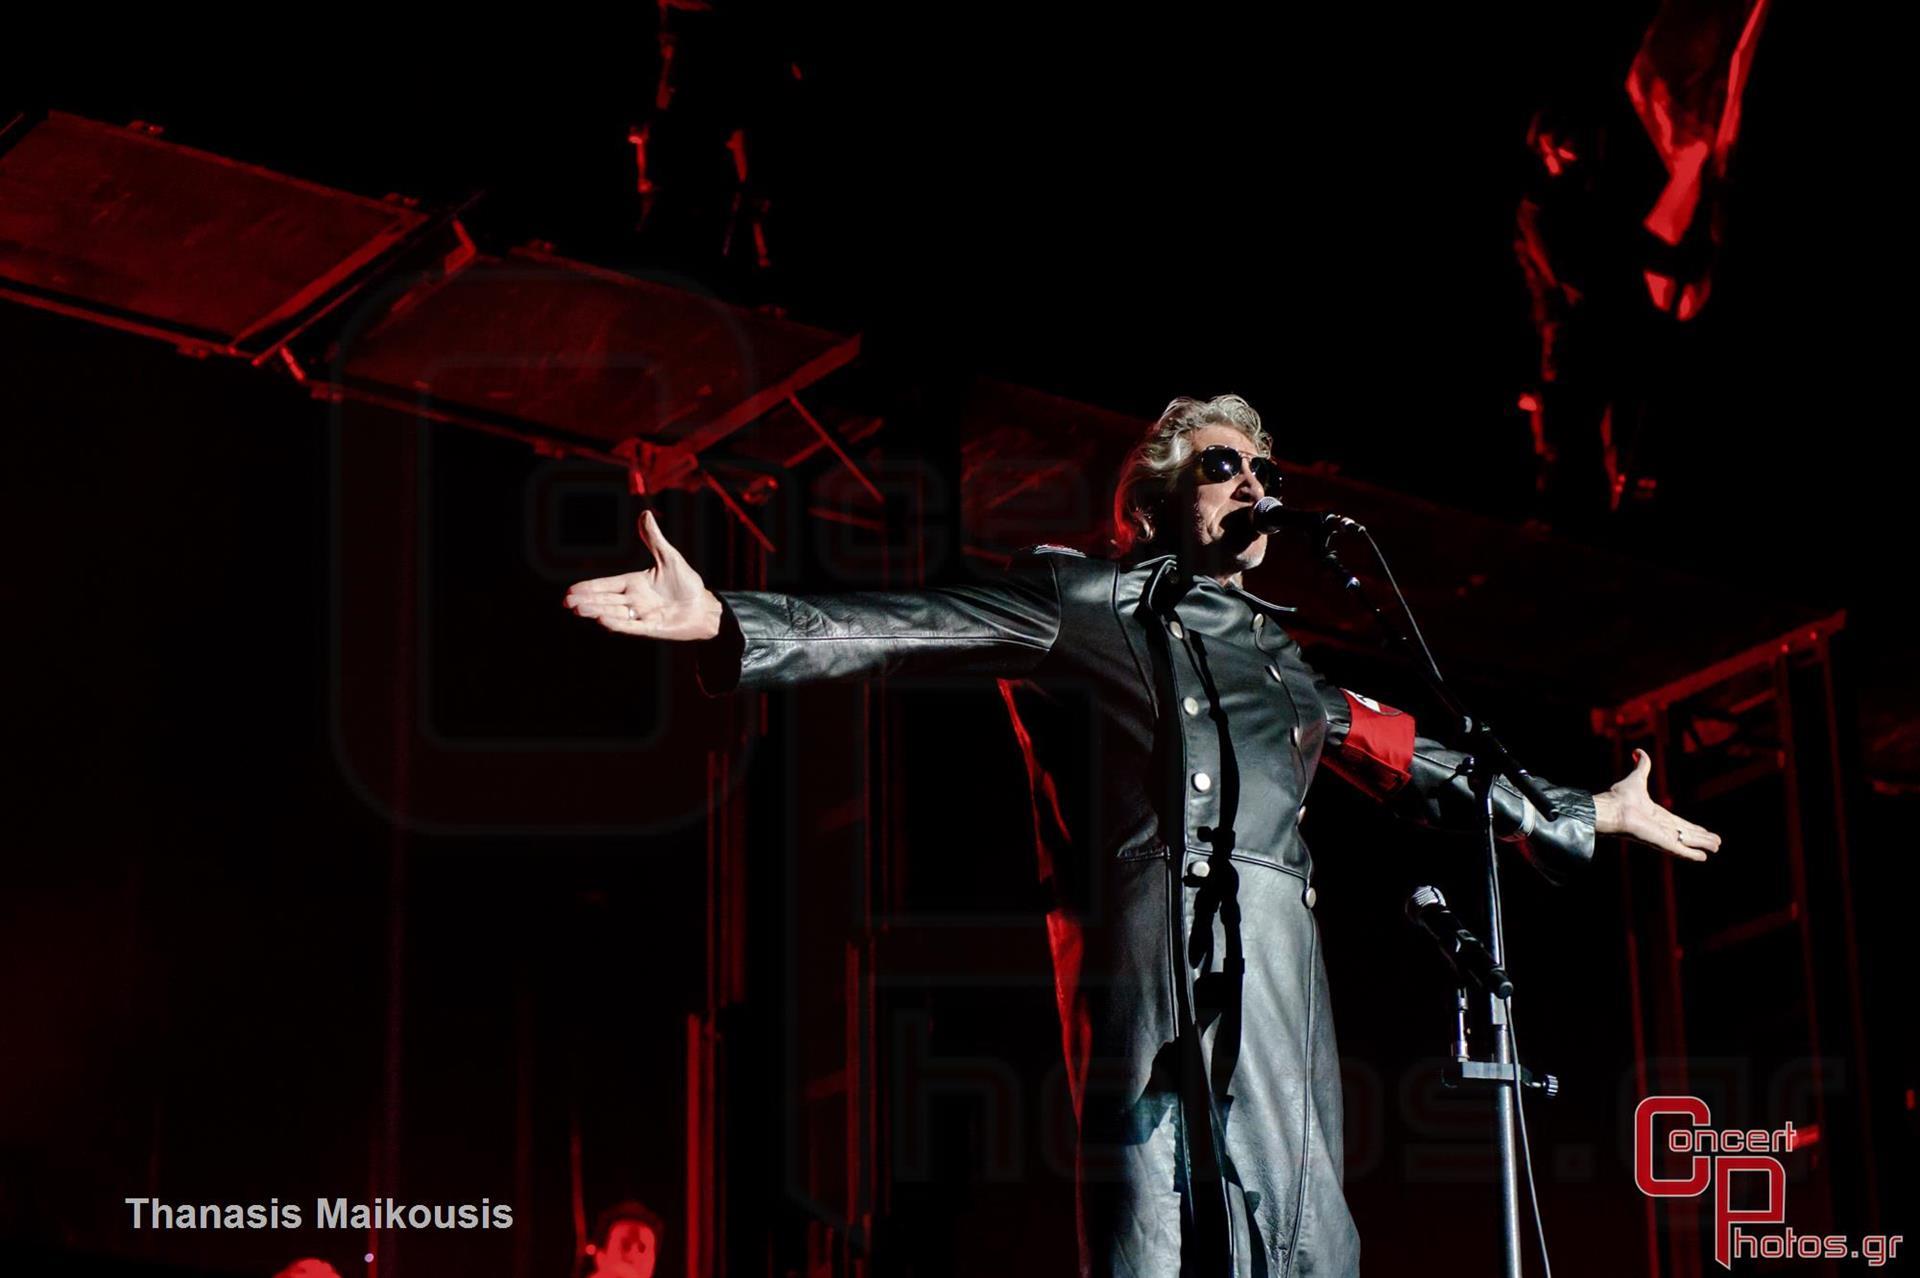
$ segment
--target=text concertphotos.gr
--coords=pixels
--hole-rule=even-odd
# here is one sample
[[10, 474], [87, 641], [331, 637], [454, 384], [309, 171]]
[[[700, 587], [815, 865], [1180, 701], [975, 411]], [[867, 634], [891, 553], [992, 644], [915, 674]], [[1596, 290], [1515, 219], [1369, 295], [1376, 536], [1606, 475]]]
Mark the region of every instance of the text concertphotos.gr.
[[[313, 1200], [312, 1225], [318, 1229], [385, 1230], [476, 1230], [511, 1229], [513, 1222], [513, 1207], [484, 1198], [479, 1203], [433, 1204], [400, 1202], [390, 1197], [360, 1203], [337, 1197]], [[304, 1228], [308, 1217], [301, 1205], [272, 1198], [266, 1203], [190, 1204], [168, 1203], [153, 1197], [125, 1197], [134, 1230], [287, 1230]]]

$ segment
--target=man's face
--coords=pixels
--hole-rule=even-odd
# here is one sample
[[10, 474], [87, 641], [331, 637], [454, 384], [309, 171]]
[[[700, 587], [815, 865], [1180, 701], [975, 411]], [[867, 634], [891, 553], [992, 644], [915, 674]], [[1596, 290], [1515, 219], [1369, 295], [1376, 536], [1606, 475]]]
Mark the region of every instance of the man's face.
[[1243, 461], [1238, 473], [1223, 481], [1208, 481], [1196, 465], [1199, 452], [1208, 447], [1222, 444], [1250, 457], [1260, 455], [1249, 437], [1235, 428], [1210, 424], [1192, 433], [1190, 440], [1194, 456], [1180, 474], [1169, 513], [1193, 571], [1207, 575], [1237, 573], [1257, 566], [1263, 559], [1267, 541], [1265, 534], [1255, 535], [1248, 519], [1239, 515], [1268, 494]]
[[595, 1278], [651, 1278], [655, 1271], [657, 1252], [654, 1232], [646, 1223], [630, 1220], [617, 1220], [611, 1226], [606, 1244], [596, 1255]]

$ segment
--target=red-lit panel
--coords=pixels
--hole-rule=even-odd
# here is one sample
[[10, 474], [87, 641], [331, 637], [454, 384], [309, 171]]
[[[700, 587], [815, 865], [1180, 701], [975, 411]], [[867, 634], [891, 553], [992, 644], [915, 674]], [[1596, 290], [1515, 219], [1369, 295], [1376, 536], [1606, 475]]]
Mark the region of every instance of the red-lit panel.
[[198, 348], [235, 353], [246, 337], [294, 317], [422, 226], [428, 216], [413, 209], [332, 190], [121, 128], [55, 112], [37, 122], [15, 119], [0, 154], [0, 295]]
[[348, 333], [340, 350], [341, 389], [473, 425], [492, 426], [520, 435], [611, 445], [635, 437], [679, 444], [697, 454], [854, 358], [859, 340], [734, 307], [699, 293], [532, 251], [518, 251], [506, 257], [480, 256], [452, 276], [422, 281], [391, 311], [361, 333]]

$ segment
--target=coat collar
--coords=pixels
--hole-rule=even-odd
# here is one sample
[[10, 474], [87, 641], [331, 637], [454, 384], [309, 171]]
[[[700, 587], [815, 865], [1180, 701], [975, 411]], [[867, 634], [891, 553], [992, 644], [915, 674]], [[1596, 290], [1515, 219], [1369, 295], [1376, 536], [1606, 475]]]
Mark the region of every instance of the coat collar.
[[1174, 552], [1165, 553], [1122, 561], [1121, 568], [1127, 572], [1146, 572], [1149, 578], [1141, 596], [1154, 607], [1164, 607], [1176, 602], [1194, 587], [1220, 589], [1244, 600], [1254, 607], [1282, 615], [1297, 612], [1296, 607], [1268, 601], [1240, 587], [1221, 584], [1212, 578], [1191, 576], [1182, 569]]
[[1277, 614], [1290, 614], [1298, 611], [1297, 606], [1279, 604], [1264, 599], [1236, 586], [1227, 585], [1222, 588], [1241, 597], [1256, 606]]

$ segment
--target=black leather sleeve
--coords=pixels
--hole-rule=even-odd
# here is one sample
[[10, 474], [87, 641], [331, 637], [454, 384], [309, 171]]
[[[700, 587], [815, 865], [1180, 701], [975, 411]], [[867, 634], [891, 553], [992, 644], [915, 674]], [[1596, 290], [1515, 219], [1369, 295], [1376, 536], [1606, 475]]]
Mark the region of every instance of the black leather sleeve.
[[709, 696], [834, 680], [854, 680], [894, 674], [1018, 676], [1034, 673], [1051, 651], [1061, 628], [1060, 598], [1052, 554], [1028, 551], [1017, 555], [1000, 579], [910, 592], [876, 591], [799, 595], [764, 592], [716, 592], [724, 604], [720, 635], [699, 645], [697, 664], [700, 686]]
[[[1550, 822], [1504, 778], [1495, 780], [1493, 799], [1496, 836], [1516, 844], [1531, 864], [1549, 880], [1559, 884], [1591, 863], [1595, 847], [1595, 806], [1590, 791], [1556, 785], [1542, 778], [1534, 778], [1556, 809], [1556, 818]], [[1424, 737], [1417, 737], [1410, 779], [1388, 802], [1398, 811], [1419, 823], [1442, 829], [1471, 830], [1479, 827], [1480, 808], [1463, 765], [1467, 756]]]
[[[1551, 822], [1503, 778], [1496, 780], [1493, 792], [1495, 836], [1516, 844], [1534, 868], [1550, 881], [1559, 884], [1591, 863], [1595, 848], [1595, 805], [1590, 791], [1556, 785], [1541, 778], [1535, 778], [1558, 812]], [[1478, 829], [1482, 811], [1466, 770], [1467, 754], [1417, 734], [1405, 782], [1377, 796], [1398, 815], [1430, 828], [1463, 832]], [[1333, 756], [1344, 742], [1351, 725], [1351, 708], [1344, 693], [1316, 672], [1315, 682], [1329, 719], [1325, 751]]]

